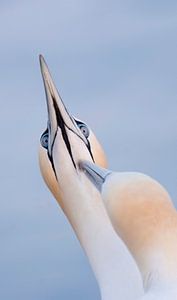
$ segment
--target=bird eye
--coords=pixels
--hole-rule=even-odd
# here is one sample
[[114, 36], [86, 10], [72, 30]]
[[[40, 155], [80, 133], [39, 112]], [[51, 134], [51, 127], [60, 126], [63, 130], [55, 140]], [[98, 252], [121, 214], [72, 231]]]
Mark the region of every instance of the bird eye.
[[79, 120], [75, 118], [74, 119], [78, 127], [86, 138], [88, 138], [90, 134], [89, 128], [88, 128], [86, 124]]
[[77, 124], [79, 128], [85, 137], [88, 138], [89, 136], [89, 130], [87, 126], [85, 124], [81, 123], [79, 124]]
[[46, 133], [43, 133], [40, 139], [41, 145], [46, 149], [48, 149], [48, 143], [49, 137], [48, 132], [44, 132]]

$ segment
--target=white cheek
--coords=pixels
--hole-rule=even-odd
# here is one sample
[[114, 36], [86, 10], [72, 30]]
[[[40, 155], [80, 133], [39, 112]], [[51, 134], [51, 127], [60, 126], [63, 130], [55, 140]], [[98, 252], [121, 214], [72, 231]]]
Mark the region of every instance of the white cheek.
[[39, 163], [42, 176], [46, 184], [53, 194], [55, 194], [56, 180], [54, 172], [52, 168], [52, 166], [47, 154], [47, 150], [40, 146], [39, 153]]
[[94, 158], [95, 163], [101, 167], [106, 168], [107, 168], [108, 165], [105, 153], [104, 154], [104, 150], [99, 142], [96, 137], [90, 129], [90, 134], [88, 140], [89, 140], [92, 153], [92, 154]]

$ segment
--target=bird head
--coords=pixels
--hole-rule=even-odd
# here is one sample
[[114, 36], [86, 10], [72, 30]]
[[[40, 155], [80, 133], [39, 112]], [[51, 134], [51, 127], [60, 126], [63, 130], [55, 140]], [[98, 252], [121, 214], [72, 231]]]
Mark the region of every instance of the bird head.
[[[61, 98], [55, 86], [44, 58], [40, 55], [40, 65], [46, 94], [48, 117], [47, 128], [40, 137], [39, 159], [40, 169], [45, 182], [52, 193], [61, 206], [62, 198], [61, 192], [62, 186], [64, 185], [69, 188], [73, 177], [77, 174], [78, 177], [79, 175], [78, 161], [83, 158], [95, 162], [104, 168], [107, 164], [106, 157], [102, 148], [95, 135], [85, 122], [75, 118], [71, 115], [70, 115]], [[62, 181], [64, 181], [63, 185]]]
[[144, 174], [136, 172], [114, 172], [100, 167], [90, 161], [81, 161], [79, 164], [84, 173], [90, 180], [100, 193], [111, 221], [115, 230], [125, 243], [133, 255], [141, 272], [143, 279], [145, 288], [148, 288], [152, 283], [160, 281], [164, 283], [176, 280], [177, 276], [177, 234], [177, 213], [167, 192], [156, 180]]

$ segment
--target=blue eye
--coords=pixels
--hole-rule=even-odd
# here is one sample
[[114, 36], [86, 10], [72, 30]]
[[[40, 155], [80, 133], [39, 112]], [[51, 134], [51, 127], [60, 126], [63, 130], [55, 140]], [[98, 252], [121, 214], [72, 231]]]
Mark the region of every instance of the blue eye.
[[42, 147], [45, 147], [43, 148], [48, 149], [48, 143], [49, 137], [48, 132], [44, 132], [46, 133], [43, 133], [40, 139], [40, 140]]
[[79, 128], [85, 137], [88, 138], [89, 136], [89, 131], [88, 127], [84, 124], [82, 123], [78, 123], [80, 124], [77, 124]]
[[81, 131], [83, 135], [87, 138], [88, 138], [90, 133], [89, 129], [86, 124], [79, 120], [74, 118], [75, 121], [78, 127]]

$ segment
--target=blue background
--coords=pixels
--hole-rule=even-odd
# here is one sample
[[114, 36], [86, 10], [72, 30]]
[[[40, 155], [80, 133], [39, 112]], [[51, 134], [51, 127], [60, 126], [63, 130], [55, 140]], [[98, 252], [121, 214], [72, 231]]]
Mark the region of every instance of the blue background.
[[39, 171], [38, 162], [38, 145], [40, 135], [46, 126], [47, 115], [44, 91], [39, 68], [38, 56], [41, 52], [45, 56], [59, 90], [70, 112], [87, 122], [96, 133], [104, 147], [109, 159], [109, 168], [116, 170], [134, 170], [146, 173], [157, 179], [167, 188], [175, 202], [177, 198], [177, 141], [176, 137], [177, 119], [177, 16], [177, 1], [135, 1], [122, 0], [56, 1], [4, 1], [0, 0], [0, 117], [1, 139], [0, 174], [1, 183], [0, 196], [0, 299], [8, 300], [15, 299], [22, 300], [99, 299], [99, 291], [93, 274], [86, 258], [66, 218], [44, 184]]

